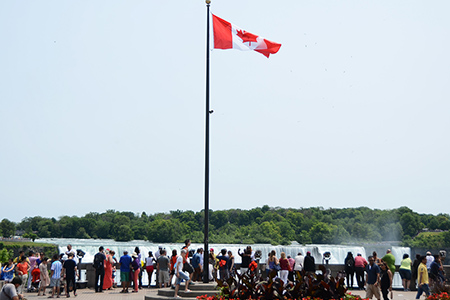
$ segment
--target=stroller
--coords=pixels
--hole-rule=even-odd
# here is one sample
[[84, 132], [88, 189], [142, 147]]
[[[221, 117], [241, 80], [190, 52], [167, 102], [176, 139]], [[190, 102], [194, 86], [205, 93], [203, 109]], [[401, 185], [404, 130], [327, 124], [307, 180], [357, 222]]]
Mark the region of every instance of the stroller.
[[32, 279], [30, 288], [26, 291], [29, 292], [36, 292], [39, 290], [40, 276], [40, 272], [39, 268], [34, 268], [31, 273]]

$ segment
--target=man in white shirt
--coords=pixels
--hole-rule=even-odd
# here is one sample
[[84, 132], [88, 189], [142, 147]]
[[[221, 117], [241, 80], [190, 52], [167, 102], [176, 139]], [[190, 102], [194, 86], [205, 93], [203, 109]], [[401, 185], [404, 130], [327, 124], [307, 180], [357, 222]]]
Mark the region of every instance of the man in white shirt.
[[73, 257], [74, 261], [77, 256], [77, 254], [75, 250], [73, 249], [71, 244], [68, 244], [67, 247], [67, 251], [65, 253], [68, 257], [70, 252], [71, 253], [73, 254]]
[[182, 271], [184, 263], [184, 259], [185, 259], [187, 255], [187, 251], [184, 249], [181, 250], [181, 254], [182, 255], [178, 256], [176, 264], [175, 274], [177, 278], [176, 281], [176, 285], [175, 290], [174, 297], [179, 298], [178, 293], [179, 288], [182, 281], [183, 280], [185, 280], [185, 292], [191, 292], [188, 288], [189, 283], [190, 279], [188, 275]]
[[426, 260], [427, 258], [426, 265], [428, 272], [430, 272], [431, 266], [431, 264], [434, 260], [434, 258], [430, 251], [429, 250], [426, 254]]

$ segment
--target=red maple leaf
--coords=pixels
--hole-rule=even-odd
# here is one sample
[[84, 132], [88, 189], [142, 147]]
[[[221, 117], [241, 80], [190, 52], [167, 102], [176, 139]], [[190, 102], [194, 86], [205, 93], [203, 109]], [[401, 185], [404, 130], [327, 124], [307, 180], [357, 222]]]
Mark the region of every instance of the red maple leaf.
[[237, 30], [237, 36], [239, 36], [243, 41], [243, 43], [247, 42], [251, 43], [252, 42], [257, 42], [257, 38], [258, 36], [251, 33], [247, 32], [243, 30]]

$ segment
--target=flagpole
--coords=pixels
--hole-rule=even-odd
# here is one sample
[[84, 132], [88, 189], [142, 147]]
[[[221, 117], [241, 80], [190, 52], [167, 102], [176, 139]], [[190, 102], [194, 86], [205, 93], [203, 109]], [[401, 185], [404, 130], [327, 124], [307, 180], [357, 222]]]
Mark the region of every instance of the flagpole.
[[203, 283], [209, 283], [209, 216], [209, 117], [210, 113], [209, 102], [209, 93], [210, 95], [209, 86], [209, 57], [210, 53], [209, 44], [209, 39], [210, 35], [209, 30], [209, 9], [211, 0], [205, 0], [207, 8], [207, 28], [206, 51], [206, 109], [205, 116], [206, 114], [205, 127], [205, 181], [204, 202], [205, 200], [204, 209], [204, 246], [203, 273]]

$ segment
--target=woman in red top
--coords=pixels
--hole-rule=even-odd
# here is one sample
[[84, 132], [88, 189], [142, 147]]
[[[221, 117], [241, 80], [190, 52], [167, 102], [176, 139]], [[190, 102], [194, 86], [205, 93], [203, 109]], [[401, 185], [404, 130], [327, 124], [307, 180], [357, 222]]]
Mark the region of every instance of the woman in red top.
[[23, 279], [22, 280], [22, 284], [18, 287], [18, 292], [19, 294], [23, 294], [24, 289], [26, 289], [26, 287], [28, 279], [28, 273], [30, 269], [30, 266], [28, 262], [26, 257], [23, 257], [19, 263], [17, 265], [17, 271], [19, 278]]
[[286, 257], [286, 254], [283, 252], [281, 252], [281, 256], [279, 260], [280, 268], [281, 268], [280, 273], [280, 278], [283, 282], [286, 285], [288, 282], [288, 275], [290, 270], [290, 266], [289, 261]]
[[172, 250], [172, 255], [170, 259], [170, 273], [169, 286], [173, 285], [172, 284], [172, 280], [174, 275], [174, 267], [177, 261], [177, 250], [173, 249], [175, 250]]
[[104, 268], [105, 272], [103, 284], [103, 290], [108, 290], [112, 289], [113, 283], [112, 273], [113, 273], [114, 260], [113, 259], [109, 249], [107, 249], [106, 254], [106, 258], [104, 261]]

